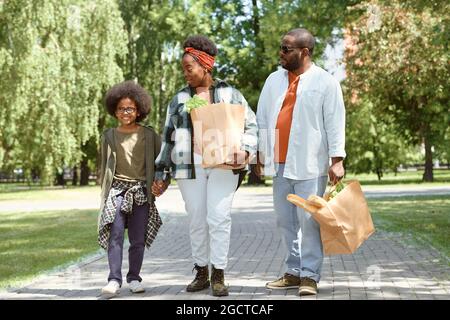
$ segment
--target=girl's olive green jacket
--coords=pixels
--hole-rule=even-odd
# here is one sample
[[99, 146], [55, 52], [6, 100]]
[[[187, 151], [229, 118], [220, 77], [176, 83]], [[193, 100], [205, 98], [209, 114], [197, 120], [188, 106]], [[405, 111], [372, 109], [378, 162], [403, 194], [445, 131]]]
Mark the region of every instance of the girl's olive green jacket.
[[[101, 141], [101, 168], [100, 172], [101, 194], [101, 205], [100, 212], [102, 212], [112, 184], [116, 166], [116, 144], [114, 132], [115, 128], [111, 128], [104, 131]], [[151, 192], [151, 186], [154, 180], [155, 164], [155, 160], [159, 154], [161, 146], [161, 137], [150, 127], [144, 127], [145, 137], [145, 161], [146, 181], [148, 202], [150, 203], [154, 201], [154, 197]]]

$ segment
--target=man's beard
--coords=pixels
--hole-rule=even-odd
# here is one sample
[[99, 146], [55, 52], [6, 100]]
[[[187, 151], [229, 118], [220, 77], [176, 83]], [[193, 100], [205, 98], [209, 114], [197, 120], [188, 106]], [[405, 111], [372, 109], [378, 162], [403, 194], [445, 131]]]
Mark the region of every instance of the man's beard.
[[282, 67], [289, 71], [291, 71], [299, 69], [301, 66], [300, 59], [295, 59], [297, 60], [292, 61], [288, 63], [287, 63], [283, 66]]
[[293, 71], [296, 70], [301, 67], [300, 59], [297, 59], [297, 60], [289, 62], [282, 67], [289, 71]]

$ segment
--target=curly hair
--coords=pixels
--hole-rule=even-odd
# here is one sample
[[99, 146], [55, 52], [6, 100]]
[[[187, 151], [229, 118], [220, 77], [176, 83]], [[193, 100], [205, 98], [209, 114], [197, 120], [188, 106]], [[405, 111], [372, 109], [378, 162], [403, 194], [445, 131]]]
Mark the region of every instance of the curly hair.
[[187, 38], [183, 44], [183, 49], [187, 47], [192, 47], [195, 49], [203, 51], [212, 56], [216, 56], [218, 52], [218, 50], [215, 44], [215, 43], [205, 36], [201, 35], [195, 35]]
[[136, 105], [139, 115], [136, 119], [136, 122], [139, 122], [145, 119], [148, 114], [150, 113], [152, 100], [147, 91], [138, 84], [133, 81], [129, 80], [117, 84], [110, 88], [106, 94], [105, 99], [105, 104], [107, 112], [112, 116], [116, 117], [116, 112], [117, 106], [122, 99], [127, 98], [133, 100]]

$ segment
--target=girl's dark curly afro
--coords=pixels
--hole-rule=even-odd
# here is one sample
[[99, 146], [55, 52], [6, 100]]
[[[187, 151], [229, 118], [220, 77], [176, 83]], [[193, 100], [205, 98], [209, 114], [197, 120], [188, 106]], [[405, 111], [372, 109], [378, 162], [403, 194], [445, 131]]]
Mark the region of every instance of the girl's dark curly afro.
[[136, 122], [139, 122], [145, 119], [146, 116], [150, 113], [152, 100], [151, 98], [144, 88], [143, 88], [138, 84], [133, 81], [129, 80], [115, 85], [106, 93], [105, 100], [105, 105], [107, 110], [109, 114], [115, 117], [117, 106], [120, 101], [125, 98], [129, 98], [135, 102], [139, 115], [136, 119]]
[[214, 57], [215, 56], [217, 55], [218, 51], [217, 47], [216, 47], [215, 43], [205, 36], [201, 35], [193, 35], [195, 36], [191, 36], [186, 39], [183, 45], [183, 49], [187, 47], [192, 47], [195, 49], [203, 51]]

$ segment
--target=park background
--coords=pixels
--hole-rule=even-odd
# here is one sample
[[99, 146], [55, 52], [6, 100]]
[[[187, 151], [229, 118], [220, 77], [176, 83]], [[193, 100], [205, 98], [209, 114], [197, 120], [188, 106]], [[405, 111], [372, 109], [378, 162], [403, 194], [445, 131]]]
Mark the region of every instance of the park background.
[[[366, 190], [378, 190], [445, 187], [450, 185], [449, 26], [449, 2], [443, 1], [408, 0], [378, 1], [311, 0], [295, 1], [262, 0], [240, 1], [206, 0], [162, 1], [0, 0], [0, 208], [0, 287], [16, 285], [44, 271], [70, 263], [96, 251], [96, 209], [72, 210], [61, 208], [54, 210], [25, 209], [20, 204], [75, 198], [78, 202], [98, 193], [99, 139], [103, 130], [117, 124], [104, 110], [103, 99], [108, 88], [123, 80], [135, 80], [148, 90], [153, 100], [152, 111], [144, 123], [161, 133], [169, 100], [184, 84], [180, 63], [182, 42], [191, 34], [204, 34], [214, 40], [219, 48], [214, 75], [229, 82], [241, 91], [255, 111], [260, 91], [267, 76], [278, 68], [278, 49], [282, 35], [294, 27], [307, 27], [317, 38], [313, 60], [340, 80], [344, 95], [347, 116], [346, 133], [346, 179], [357, 178]], [[368, 201], [377, 228], [411, 234], [417, 241], [427, 243], [440, 251], [448, 265], [450, 224], [450, 197], [448, 193], [399, 197], [383, 197]], [[261, 180], [250, 172], [242, 188], [270, 188], [271, 179]]]

